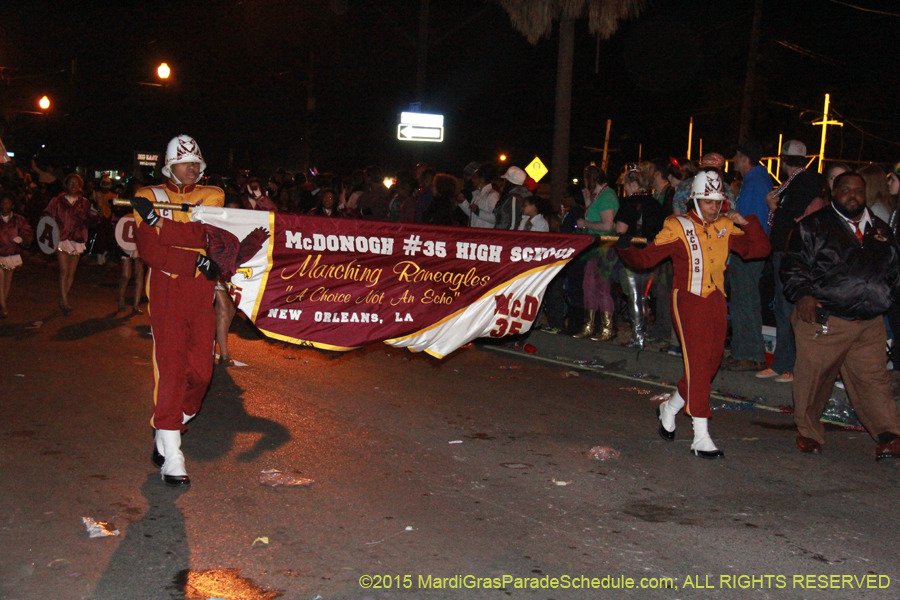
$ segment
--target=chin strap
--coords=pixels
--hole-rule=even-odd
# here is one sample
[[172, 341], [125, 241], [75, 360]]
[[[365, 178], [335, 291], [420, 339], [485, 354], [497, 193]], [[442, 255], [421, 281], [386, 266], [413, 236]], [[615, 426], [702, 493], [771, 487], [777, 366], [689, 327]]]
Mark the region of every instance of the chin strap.
[[[705, 225], [709, 224], [704, 217], [699, 207], [697, 198], [694, 198], [693, 201], [694, 205], [694, 209], [698, 216]], [[714, 221], [718, 219], [722, 214], [721, 209], [724, 204], [724, 200], [722, 202], [714, 220]]]

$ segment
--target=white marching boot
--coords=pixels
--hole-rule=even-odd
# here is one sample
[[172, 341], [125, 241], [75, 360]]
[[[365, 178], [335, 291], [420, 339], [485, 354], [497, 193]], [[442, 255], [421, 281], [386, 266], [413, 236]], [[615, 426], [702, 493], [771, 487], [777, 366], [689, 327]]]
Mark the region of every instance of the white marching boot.
[[180, 430], [157, 430], [156, 435], [157, 444], [161, 444], [164, 461], [161, 470], [162, 478], [166, 485], [173, 486], [183, 486], [190, 485], [190, 480], [186, 472], [184, 456], [181, 450], [181, 434]]
[[670, 394], [668, 399], [657, 408], [657, 415], [660, 422], [659, 435], [666, 441], [674, 441], [674, 432], [676, 428], [675, 418], [677, 414], [685, 405], [685, 402], [677, 390], [674, 393]]
[[694, 455], [706, 459], [715, 459], [724, 458], [724, 453], [717, 448], [708, 433], [708, 419], [693, 417], [694, 440], [691, 446], [691, 450]]
[[162, 443], [162, 439], [158, 436], [158, 430], [154, 430], [154, 446], [151, 458], [152, 464], [157, 468], [161, 469], [164, 465], [165, 459], [163, 454], [164, 450]]

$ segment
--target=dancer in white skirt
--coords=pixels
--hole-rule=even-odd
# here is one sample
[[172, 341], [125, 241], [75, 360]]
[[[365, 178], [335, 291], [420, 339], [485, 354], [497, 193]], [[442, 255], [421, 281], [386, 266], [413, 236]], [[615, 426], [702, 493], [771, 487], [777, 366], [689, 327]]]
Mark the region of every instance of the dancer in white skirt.
[[6, 192], [0, 196], [0, 320], [8, 317], [7, 300], [10, 289], [14, 269], [23, 264], [19, 251], [27, 247], [33, 240], [33, 230], [23, 216], [13, 213], [14, 201], [14, 194]]
[[68, 301], [68, 295], [72, 285], [80, 257], [84, 251], [88, 236], [88, 223], [91, 218], [91, 202], [82, 195], [83, 179], [77, 173], [70, 173], [63, 181], [64, 191], [51, 200], [44, 212], [55, 220], [59, 230], [59, 243], [57, 247], [57, 256], [60, 270], [59, 279], [61, 298], [59, 306], [65, 316], [70, 314], [72, 309]]

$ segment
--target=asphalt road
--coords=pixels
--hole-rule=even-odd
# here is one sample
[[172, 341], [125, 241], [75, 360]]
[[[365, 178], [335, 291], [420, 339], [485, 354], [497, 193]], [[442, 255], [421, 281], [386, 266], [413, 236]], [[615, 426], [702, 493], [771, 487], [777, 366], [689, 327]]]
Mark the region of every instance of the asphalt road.
[[[900, 521], [900, 464], [874, 462], [874, 442], [863, 432], [832, 428], [822, 456], [799, 455], [790, 417], [767, 411], [717, 411], [710, 429], [727, 459], [707, 462], [689, 455], [690, 421], [680, 417], [676, 443], [665, 443], [656, 435], [652, 384], [636, 384], [598, 374], [567, 375], [567, 368], [485, 351], [476, 344], [442, 361], [382, 346], [337, 355], [264, 340], [240, 320], [232, 329], [233, 356], [247, 367], [218, 368], [203, 409], [183, 441], [193, 486], [187, 491], [167, 489], [151, 464], [149, 323], [146, 315], [114, 314], [116, 269], [81, 265], [72, 294], [73, 314], [64, 318], [56, 307], [56, 264], [33, 258], [15, 274], [8, 318], [0, 326], [0, 598], [25, 600], [218, 598], [365, 599], [593, 598], [616, 599], [744, 598], [899, 598], [896, 522]], [[260, 471], [273, 468], [314, 481], [307, 487], [272, 487], [259, 484]], [[89, 539], [81, 517], [113, 523], [121, 535]], [[621, 455], [603, 462], [587, 457], [593, 446], [608, 446]], [[553, 585], [570, 588], [520, 589], [518, 585]]]

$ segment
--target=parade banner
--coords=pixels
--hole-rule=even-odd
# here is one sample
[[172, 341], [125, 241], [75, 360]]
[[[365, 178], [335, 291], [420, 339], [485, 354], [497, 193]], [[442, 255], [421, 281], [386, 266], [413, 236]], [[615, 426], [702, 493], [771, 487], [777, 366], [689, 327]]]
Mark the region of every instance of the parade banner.
[[490, 336], [496, 338], [528, 332], [535, 321], [547, 285], [565, 264], [593, 242], [593, 236], [444, 227], [294, 215], [200, 206], [192, 208], [192, 220], [224, 229], [243, 241], [260, 226], [268, 231], [268, 237], [252, 258], [240, 263], [228, 286], [237, 308], [246, 314], [265, 335], [279, 340], [331, 350], [347, 350], [379, 341], [441, 358], [477, 337]]

